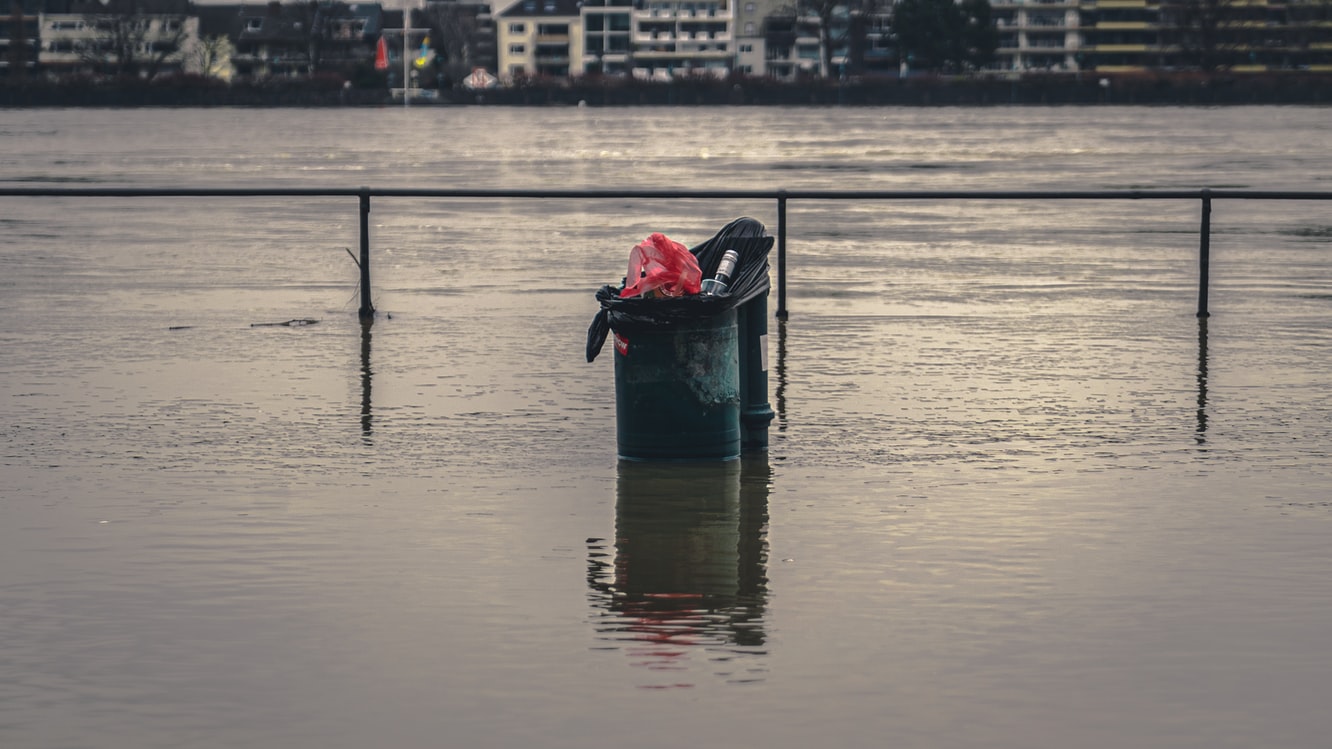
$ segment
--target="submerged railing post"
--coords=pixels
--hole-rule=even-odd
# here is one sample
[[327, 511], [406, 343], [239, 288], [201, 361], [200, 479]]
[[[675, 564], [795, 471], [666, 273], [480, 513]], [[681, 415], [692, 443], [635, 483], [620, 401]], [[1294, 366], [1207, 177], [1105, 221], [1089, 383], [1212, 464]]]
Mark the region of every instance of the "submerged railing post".
[[1199, 293], [1197, 317], [1204, 318], [1209, 317], [1208, 304], [1208, 294], [1210, 263], [1210, 225], [1211, 203], [1210, 191], [1205, 189], [1201, 191], [1202, 197], [1199, 264]]
[[778, 320], [785, 320], [789, 317], [786, 304], [786, 247], [787, 225], [786, 217], [787, 201], [785, 190], [779, 190], [777, 200], [777, 292], [777, 307], [775, 315]]
[[362, 187], [359, 196], [360, 234], [360, 258], [359, 262], [360, 276], [360, 300], [359, 316], [363, 319], [372, 318], [375, 312], [371, 299], [370, 262], [369, 231], [370, 195], [368, 187]]

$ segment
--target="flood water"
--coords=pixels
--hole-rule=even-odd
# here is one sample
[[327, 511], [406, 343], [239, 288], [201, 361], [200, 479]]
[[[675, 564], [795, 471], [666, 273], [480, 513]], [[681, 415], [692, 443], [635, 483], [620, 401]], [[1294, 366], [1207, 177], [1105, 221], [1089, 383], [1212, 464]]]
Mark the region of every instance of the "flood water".
[[[739, 215], [776, 227], [776, 206], [765, 201], [375, 199], [371, 216], [375, 323], [358, 323], [356, 199], [0, 198], [0, 746], [22, 749], [549, 747], [1324, 747], [1332, 673], [1332, 205], [1322, 202], [1215, 201], [1209, 320], [1196, 319], [1199, 206], [1195, 201], [790, 203], [789, 321], [770, 320], [771, 449], [738, 462], [688, 466], [618, 463], [611, 347], [589, 364], [582, 350], [597, 287], [621, 279], [631, 246], [655, 230], [694, 245]], [[1325, 108], [746, 109], [0, 110], [0, 182], [7, 185], [372, 187], [977, 189], [1332, 189], [1332, 119]]]

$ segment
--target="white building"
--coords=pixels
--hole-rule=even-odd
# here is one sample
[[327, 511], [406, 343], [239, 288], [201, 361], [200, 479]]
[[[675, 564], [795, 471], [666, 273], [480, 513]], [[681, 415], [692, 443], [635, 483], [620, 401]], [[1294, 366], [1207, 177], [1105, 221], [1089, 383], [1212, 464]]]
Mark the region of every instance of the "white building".
[[187, 53], [198, 40], [198, 18], [188, 14], [188, 4], [166, 2], [135, 7], [135, 13], [127, 10], [118, 11], [113, 2], [68, 3], [62, 8], [65, 12], [41, 14], [39, 22], [41, 41], [38, 63], [48, 73], [99, 73], [147, 76], [185, 70]]
[[764, 32], [764, 20], [788, 3], [783, 0], [734, 0], [735, 4], [734, 12], [733, 31], [735, 52], [734, 59], [734, 70], [738, 73], [751, 76], [767, 76], [767, 50]]
[[732, 0], [647, 0], [633, 11], [632, 56], [634, 77], [667, 80], [673, 77], [704, 74], [723, 77], [729, 73], [734, 61]]
[[1015, 71], [1073, 71], [1078, 69], [1077, 57], [1081, 49], [1079, 0], [991, 0], [993, 17], [999, 36], [997, 56], [1000, 69]]

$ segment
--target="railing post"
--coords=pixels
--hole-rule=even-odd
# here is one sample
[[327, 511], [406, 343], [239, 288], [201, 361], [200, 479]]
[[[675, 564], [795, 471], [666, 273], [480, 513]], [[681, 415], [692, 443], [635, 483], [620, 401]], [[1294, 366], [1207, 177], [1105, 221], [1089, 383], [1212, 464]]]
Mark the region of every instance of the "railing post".
[[775, 315], [778, 320], [785, 320], [789, 317], [786, 302], [786, 272], [787, 198], [784, 190], [779, 190], [777, 200], [777, 277], [777, 307]]
[[1201, 192], [1202, 198], [1200, 238], [1199, 267], [1199, 292], [1197, 317], [1204, 318], [1209, 317], [1208, 304], [1208, 294], [1210, 263], [1210, 226], [1211, 204], [1210, 190], [1204, 188]]
[[371, 299], [369, 228], [370, 197], [369, 187], [361, 187], [359, 197], [360, 233], [360, 258], [359, 262], [360, 276], [360, 300], [359, 316], [363, 319], [373, 318], [375, 312]]

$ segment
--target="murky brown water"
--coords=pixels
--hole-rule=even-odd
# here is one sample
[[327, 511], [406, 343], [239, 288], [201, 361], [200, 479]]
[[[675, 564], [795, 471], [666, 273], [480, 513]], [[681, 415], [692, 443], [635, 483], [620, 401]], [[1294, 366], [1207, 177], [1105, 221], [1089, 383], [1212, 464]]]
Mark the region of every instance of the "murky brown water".
[[[792, 203], [789, 322], [772, 322], [772, 450], [742, 463], [669, 469], [616, 464], [611, 359], [582, 360], [594, 289], [621, 276], [630, 246], [658, 229], [692, 245], [740, 214], [776, 225], [772, 204], [376, 200], [372, 214], [377, 321], [366, 331], [357, 322], [355, 200], [0, 199], [0, 417], [0, 745], [19, 747], [598, 747], [602, 746], [1319, 747], [1332, 727], [1322, 707], [1331, 669], [1332, 558], [1331, 221], [1325, 204], [1216, 202], [1211, 319], [1196, 321], [1196, 203]], [[1332, 169], [1332, 130], [1323, 109], [519, 110], [0, 111], [0, 179], [9, 184], [388, 186], [1092, 189], [1199, 187], [1326, 190]], [[252, 326], [306, 317], [314, 326]]]

